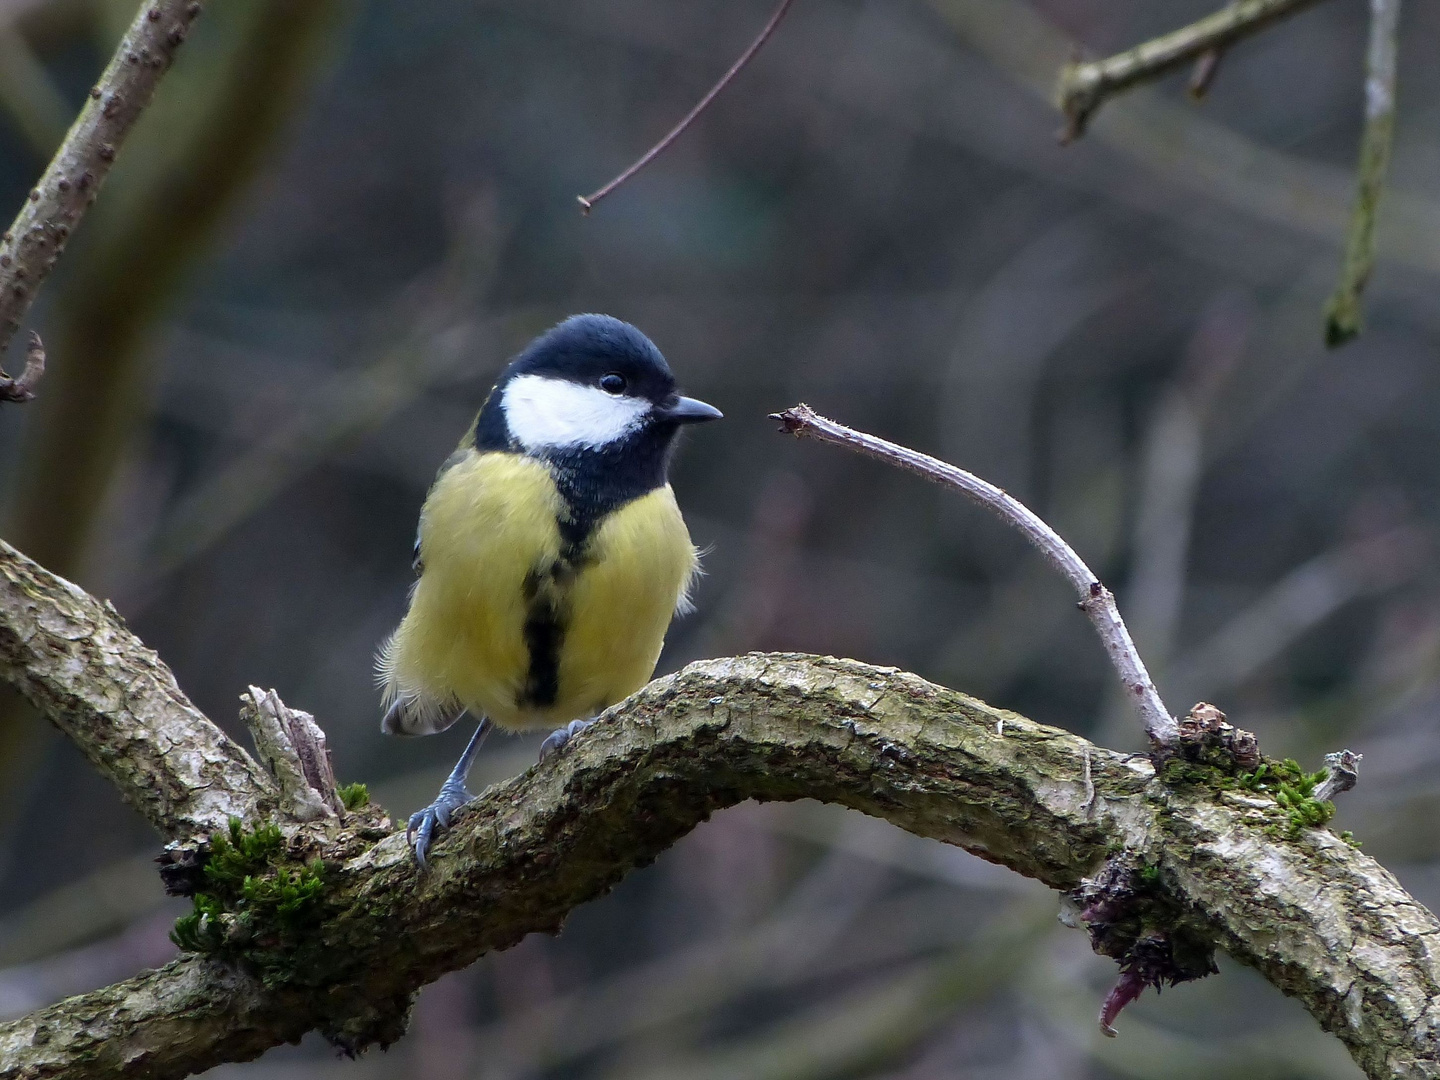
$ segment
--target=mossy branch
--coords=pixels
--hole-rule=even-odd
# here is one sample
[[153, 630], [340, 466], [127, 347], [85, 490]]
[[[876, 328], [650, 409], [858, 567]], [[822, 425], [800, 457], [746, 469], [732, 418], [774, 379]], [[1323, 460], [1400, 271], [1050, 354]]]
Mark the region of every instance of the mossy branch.
[[1373, 1077], [1433, 1075], [1440, 1067], [1433, 1013], [1440, 1008], [1440, 924], [1378, 864], [1323, 828], [1290, 825], [1292, 811], [1263, 785], [1210, 784], [1211, 767], [1168, 782], [1144, 756], [1118, 754], [893, 669], [822, 657], [760, 654], [701, 662], [649, 685], [544, 763], [485, 792], [438, 842], [426, 873], [375, 807], [347, 812], [346, 822], [305, 827], [276, 818], [281, 804], [271, 781], [181, 696], [163, 667], [100, 602], [0, 547], [0, 676], [18, 684], [72, 736], [167, 837], [190, 832], [225, 800], [245, 824], [220, 820], [194, 890], [210, 897], [176, 935], [196, 952], [160, 969], [0, 1025], [0, 1079], [113, 1077], [143, 1065], [147, 1080], [164, 1080], [256, 1055], [315, 1029], [352, 1052], [401, 1036], [418, 987], [536, 931], [554, 932], [575, 907], [602, 894], [719, 809], [741, 802], [811, 798], [850, 807], [925, 837], [954, 844], [1085, 901], [1080, 917], [1132, 980], [1151, 976], [1135, 957], [1125, 891], [1141, 896], [1146, 918], [1174, 918], [1170, 940], [1189, 949], [1184, 977], [1202, 974], [1217, 944], [1300, 1000]]
[[1359, 334], [1363, 320], [1362, 297], [1374, 266], [1376, 221], [1388, 171], [1395, 124], [1396, 94], [1396, 62], [1400, 0], [1370, 0], [1371, 18], [1366, 60], [1365, 115], [1357, 173], [1357, 189], [1339, 284], [1327, 307], [1325, 337], [1328, 345], [1335, 348]]
[[1198, 64], [1191, 85], [1192, 96], [1201, 97], [1209, 86], [1224, 50], [1242, 39], [1262, 31], [1278, 21], [1315, 4], [1319, 0], [1237, 0], [1204, 18], [1102, 60], [1073, 62], [1061, 71], [1056, 100], [1067, 121], [1060, 138], [1067, 142], [1081, 136], [1091, 118], [1108, 99], [1136, 85], [1156, 79], [1187, 64]]

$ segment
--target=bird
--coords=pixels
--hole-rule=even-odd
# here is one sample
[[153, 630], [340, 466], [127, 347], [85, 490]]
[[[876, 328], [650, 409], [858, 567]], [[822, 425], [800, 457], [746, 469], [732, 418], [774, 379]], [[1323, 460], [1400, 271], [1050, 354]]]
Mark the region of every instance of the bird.
[[416, 737], [445, 731], [469, 711], [479, 726], [433, 803], [409, 817], [406, 834], [423, 869], [432, 838], [472, 796], [465, 784], [481, 745], [494, 726], [509, 730], [552, 729], [540, 750], [543, 761], [606, 709], [641, 688], [653, 675], [672, 617], [687, 612], [700, 560], [667, 477], [678, 434], [687, 426], [723, 417], [718, 408], [678, 393], [676, 379], [658, 347], [635, 326], [609, 315], [582, 314], [569, 317], [535, 339], [506, 365], [456, 450], [443, 462], [422, 506], [413, 560], [416, 577], [403, 620], [379, 650], [375, 666], [383, 691], [383, 733]]

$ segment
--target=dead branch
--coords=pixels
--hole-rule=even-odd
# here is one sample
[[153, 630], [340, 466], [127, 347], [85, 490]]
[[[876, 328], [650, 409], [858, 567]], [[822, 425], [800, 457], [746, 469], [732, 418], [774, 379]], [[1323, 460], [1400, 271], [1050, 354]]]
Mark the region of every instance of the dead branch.
[[803, 403], [772, 416], [784, 425], [784, 430], [799, 437], [807, 435], [881, 460], [958, 491], [1017, 528], [1077, 591], [1080, 609], [1090, 618], [1154, 746], [1173, 745], [1177, 734], [1176, 722], [1160, 698], [1123, 621], [1114, 598], [1074, 550], [1050, 526], [1008, 493], [957, 467], [821, 417]]

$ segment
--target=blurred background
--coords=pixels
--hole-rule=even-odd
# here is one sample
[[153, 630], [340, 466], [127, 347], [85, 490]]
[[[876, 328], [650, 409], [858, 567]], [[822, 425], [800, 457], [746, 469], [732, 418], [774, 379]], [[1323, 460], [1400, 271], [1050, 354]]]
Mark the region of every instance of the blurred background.
[[[1422, 61], [1440, 29], [1440, 6], [1412, 4], [1402, 23], [1398, 138], [1363, 337], [1335, 353], [1322, 347], [1322, 306], [1338, 275], [1361, 117], [1365, 5], [1325, 3], [1232, 50], [1203, 106], [1185, 101], [1182, 75], [1107, 105], [1084, 140], [1061, 150], [1049, 90], [1074, 47], [1100, 56], [1204, 14], [1214, 0], [803, 0], [736, 84], [666, 156], [584, 219], [575, 204], [650, 145], [709, 88], [770, 15], [770, 0], [475, 0], [214, 0], [32, 314], [53, 360], [37, 403], [0, 410], [0, 535], [114, 603], [205, 711], [235, 732], [238, 693], [255, 682], [318, 716], [343, 781], [362, 780], [398, 820], [431, 798], [467, 733], [403, 743], [381, 737], [371, 655], [404, 610], [414, 522], [428, 484], [509, 355], [564, 314], [601, 310], [637, 322], [665, 351], [686, 389], [728, 414], [682, 447], [674, 482], [697, 542], [710, 547], [696, 613], [675, 625], [661, 667], [758, 648], [827, 652], [895, 665], [1124, 750], [1141, 744], [1074, 596], [1017, 536], [955, 497], [835, 450], [782, 438], [765, 415], [801, 399], [833, 417], [952, 460], [1009, 489], [1050, 520], [1113, 588], [1172, 709], [1206, 698], [1308, 768], [1342, 745], [1364, 752], [1362, 779], [1337, 816], [1427, 904], [1440, 900], [1440, 587], [1434, 539], [1440, 520], [1440, 67]], [[1229, 962], [1219, 977], [1143, 998], [1106, 1041], [1094, 1020], [1115, 968], [1057, 922], [1051, 893], [975, 858], [836, 809], [800, 803], [728, 810], [571, 920], [559, 938], [534, 937], [424, 990], [409, 1035], [388, 1053], [343, 1062], [316, 1039], [213, 1074], [239, 1078], [549, 1078], [1358, 1077], [1342, 1048], [1279, 991]], [[0, 700], [0, 1015], [12, 1015], [166, 961], [175, 914], [152, 869], [157, 840], [69, 745], [7, 692]], [[0, 214], [19, 206], [135, 8], [129, 0], [0, 0]], [[536, 740], [492, 741], [476, 780], [512, 775], [533, 761]]]

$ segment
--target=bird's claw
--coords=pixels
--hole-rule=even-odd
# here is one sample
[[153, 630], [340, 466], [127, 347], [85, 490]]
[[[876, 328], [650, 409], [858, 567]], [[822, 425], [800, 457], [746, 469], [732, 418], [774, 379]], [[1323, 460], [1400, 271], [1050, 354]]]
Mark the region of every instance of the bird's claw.
[[435, 830], [449, 828], [455, 811], [475, 798], [463, 784], [448, 782], [442, 786], [436, 801], [410, 816], [407, 825], [407, 840], [413, 847], [417, 862], [422, 868], [426, 866], [426, 855]]
[[574, 720], [565, 726], [555, 730], [542, 742], [539, 753], [539, 759], [542, 763], [566, 745], [574, 735], [595, 723], [595, 718]]

